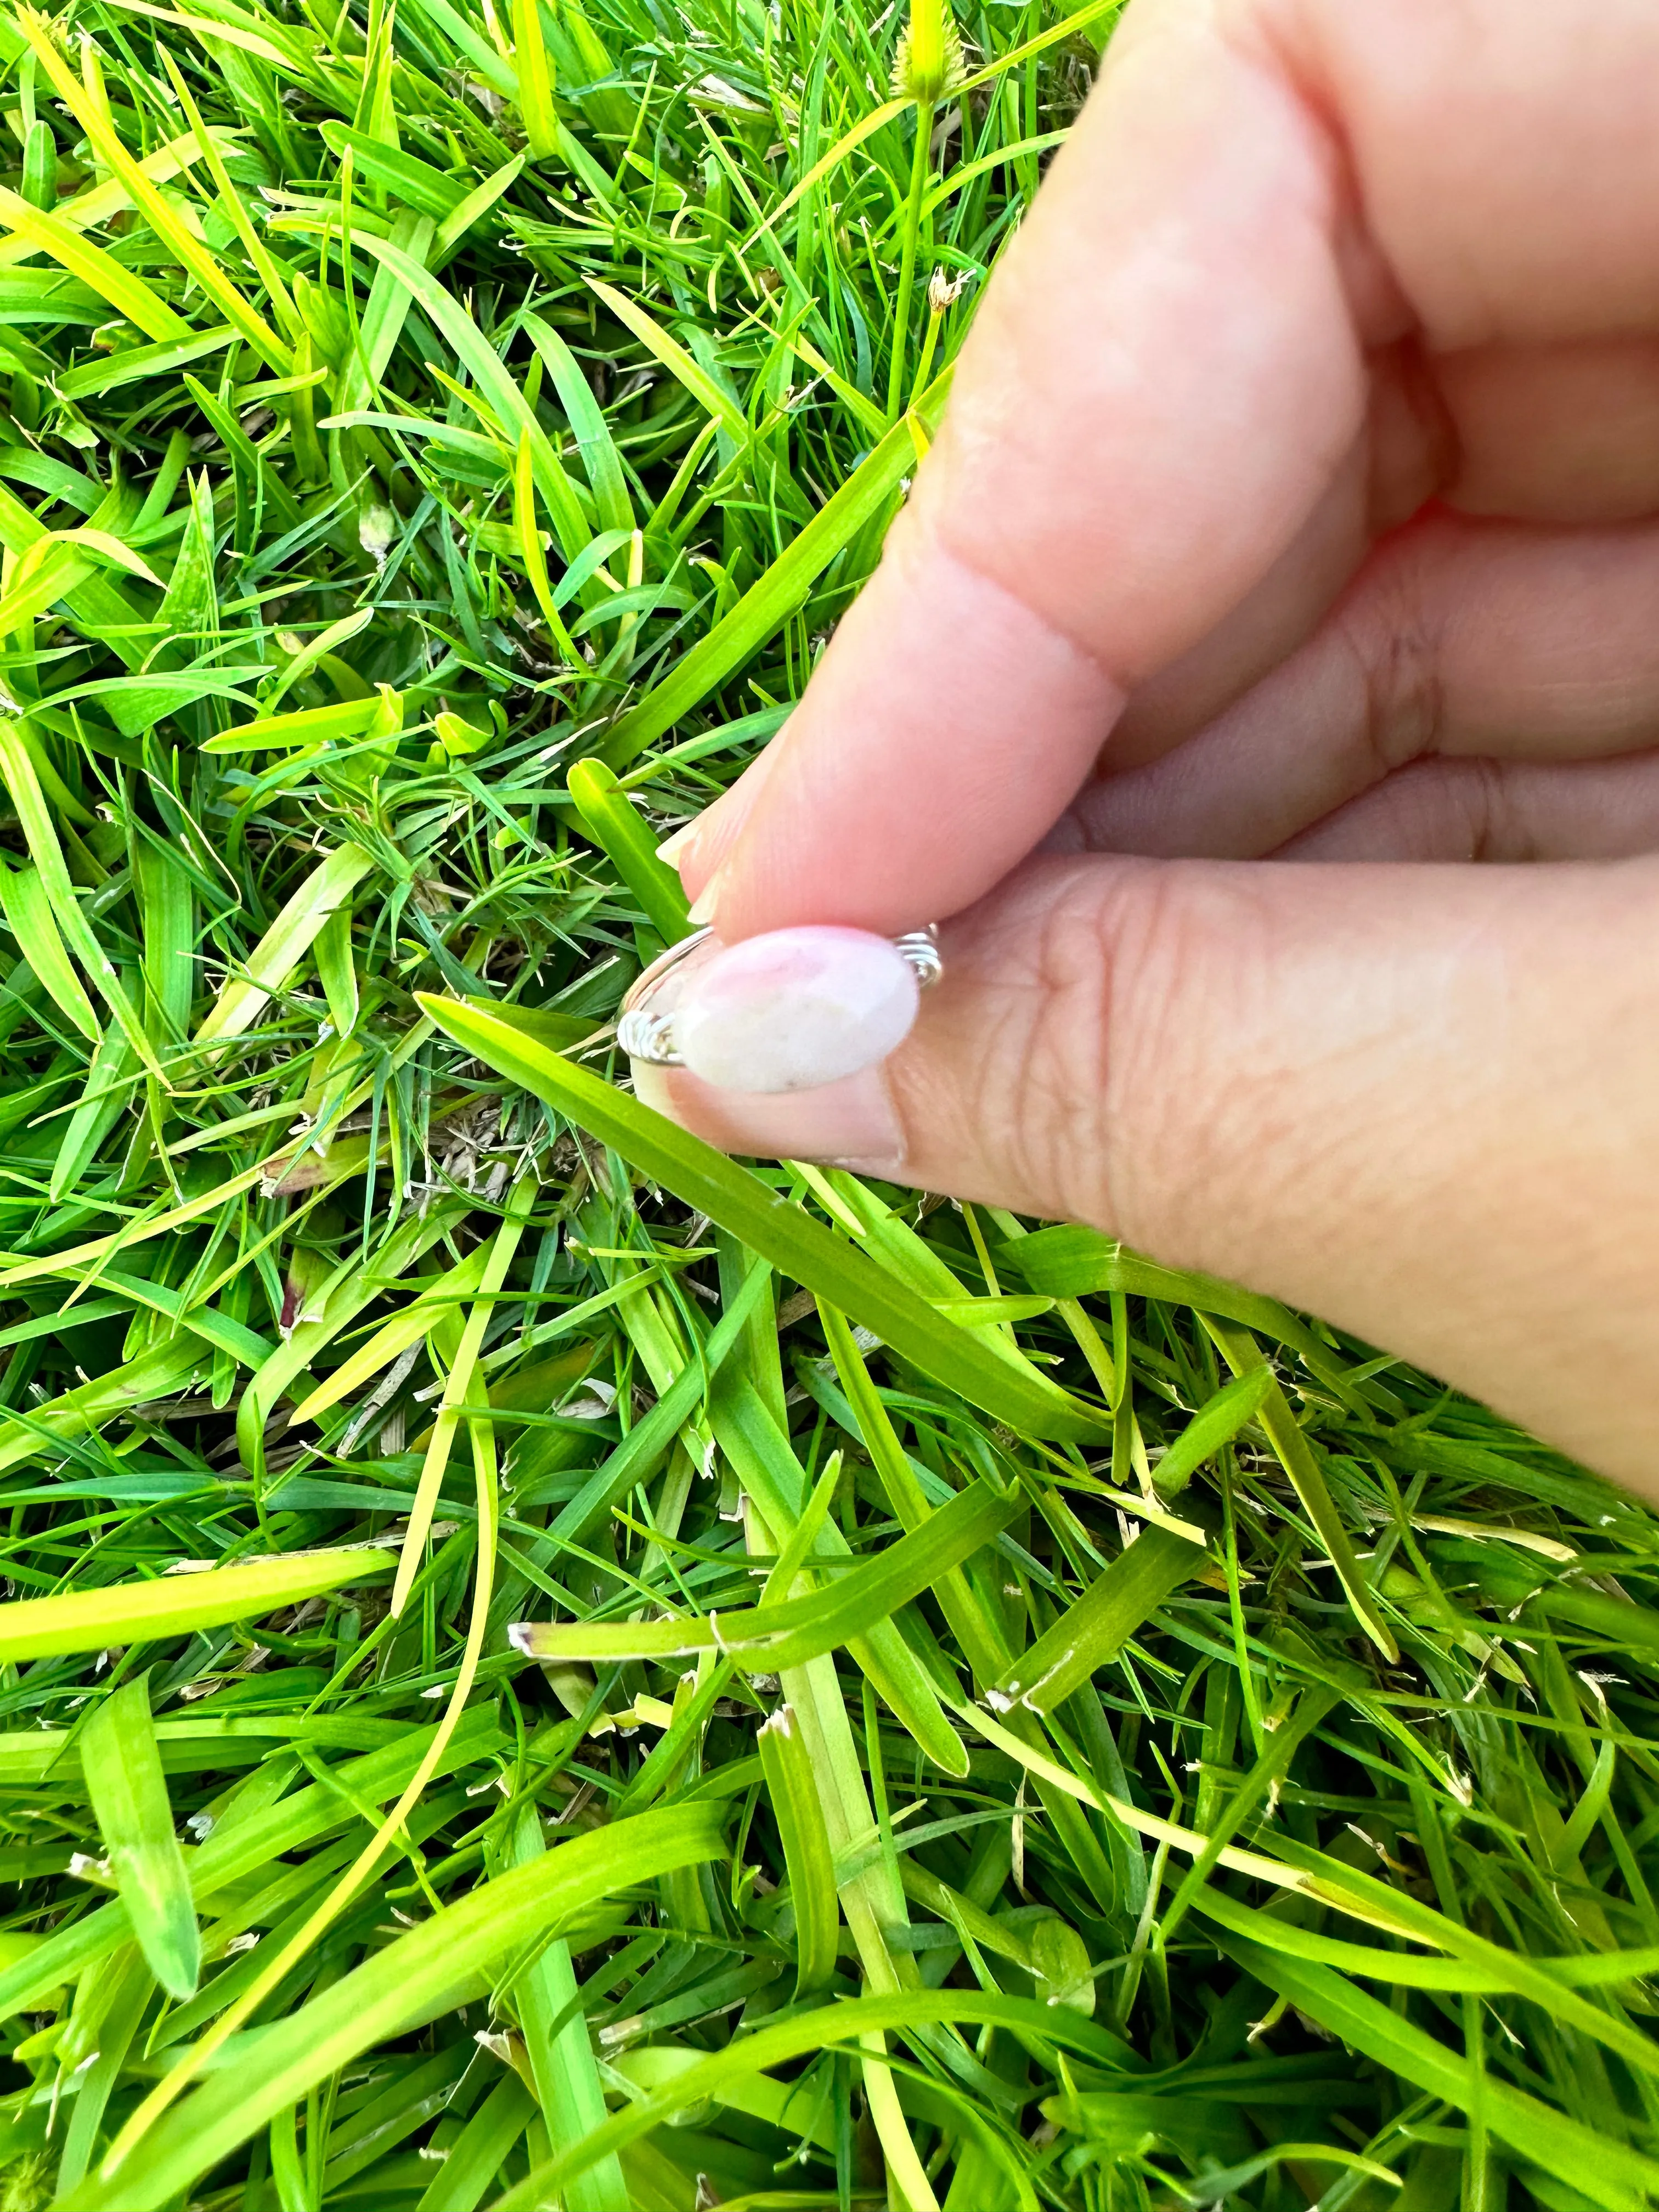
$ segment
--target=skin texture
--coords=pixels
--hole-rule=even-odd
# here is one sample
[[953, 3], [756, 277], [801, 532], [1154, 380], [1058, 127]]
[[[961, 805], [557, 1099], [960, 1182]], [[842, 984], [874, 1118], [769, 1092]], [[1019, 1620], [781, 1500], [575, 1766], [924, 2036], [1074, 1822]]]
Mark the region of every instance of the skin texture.
[[1601, 1469], [1659, 1495], [1645, 1413], [1659, 1364], [1659, 136], [1650, 129], [1659, 22], [1650, 0], [1133, 0], [1090, 103], [981, 301], [943, 427], [875, 576], [842, 626], [787, 732], [676, 851], [689, 890], [726, 939], [808, 921], [897, 931], [944, 915], [947, 976], [882, 1079], [887, 1137], [801, 1103], [799, 1130], [659, 1085], [668, 1109], [733, 1147], [869, 1157], [923, 1187], [1095, 1223], [1164, 1261], [1224, 1273], [1324, 1314], [1485, 1396]]

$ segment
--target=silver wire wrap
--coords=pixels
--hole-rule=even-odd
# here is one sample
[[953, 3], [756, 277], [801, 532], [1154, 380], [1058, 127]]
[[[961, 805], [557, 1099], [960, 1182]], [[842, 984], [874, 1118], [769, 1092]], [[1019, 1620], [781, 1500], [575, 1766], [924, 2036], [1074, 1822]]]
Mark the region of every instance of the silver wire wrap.
[[[624, 997], [616, 1033], [618, 1043], [631, 1060], [676, 1068], [684, 1064], [673, 1043], [672, 1013], [651, 1013], [647, 1001], [665, 977], [713, 934], [707, 927], [672, 945], [637, 977]], [[928, 989], [939, 981], [944, 969], [933, 927], [898, 935], [892, 942], [910, 967], [921, 989]]]

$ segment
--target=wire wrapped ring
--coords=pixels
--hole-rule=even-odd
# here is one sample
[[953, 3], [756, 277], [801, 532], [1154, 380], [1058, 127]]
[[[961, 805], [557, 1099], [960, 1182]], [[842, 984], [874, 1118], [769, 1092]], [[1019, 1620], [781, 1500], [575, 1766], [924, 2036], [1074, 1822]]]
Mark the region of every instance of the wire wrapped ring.
[[[685, 1065], [674, 1043], [672, 1012], [652, 1013], [648, 1001], [666, 977], [712, 937], [713, 932], [705, 927], [672, 945], [641, 973], [624, 996], [616, 1032], [618, 1043], [630, 1060], [667, 1068]], [[934, 927], [931, 927], [902, 934], [890, 940], [914, 973], [919, 989], [928, 989], [939, 980], [944, 969]]]

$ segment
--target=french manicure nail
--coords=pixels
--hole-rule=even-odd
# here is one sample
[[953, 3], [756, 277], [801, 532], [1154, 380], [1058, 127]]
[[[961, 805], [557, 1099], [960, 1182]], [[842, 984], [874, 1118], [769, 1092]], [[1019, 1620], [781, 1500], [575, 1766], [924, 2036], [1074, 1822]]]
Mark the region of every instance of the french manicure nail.
[[915, 972], [892, 940], [862, 930], [813, 924], [769, 933], [720, 950], [696, 973], [674, 1018], [675, 1045], [687, 1069], [718, 1089], [770, 1095], [817, 1091], [876, 1066], [902, 1042], [915, 1023], [920, 1000]]
[[902, 1176], [906, 1148], [904, 1133], [883, 1068], [873, 1066], [813, 1090], [787, 1094], [763, 1094], [714, 1088], [688, 1070], [637, 1064], [634, 1073], [635, 1093], [645, 1103], [723, 1151], [766, 1158], [802, 1159], [888, 1176]]
[[718, 907], [724, 873], [724, 866], [715, 871], [688, 910], [688, 919], [694, 926], [703, 927], [713, 924]]

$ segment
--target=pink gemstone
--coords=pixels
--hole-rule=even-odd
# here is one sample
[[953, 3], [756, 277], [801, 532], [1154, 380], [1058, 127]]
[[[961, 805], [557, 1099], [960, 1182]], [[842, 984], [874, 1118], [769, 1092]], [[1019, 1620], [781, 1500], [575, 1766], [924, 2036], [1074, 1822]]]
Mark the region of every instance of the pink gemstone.
[[866, 932], [832, 926], [804, 926], [760, 935], [720, 950], [697, 971], [674, 1018], [675, 1043], [687, 1066], [707, 1083], [725, 1089], [766, 1094], [811, 1090], [884, 1060], [907, 1036], [915, 1019], [920, 991], [913, 969], [890, 939]]

